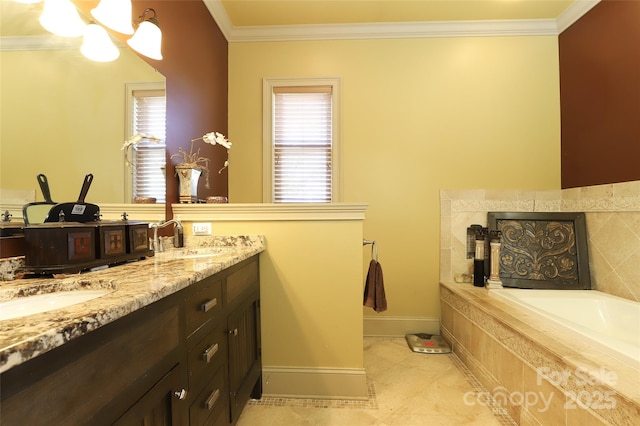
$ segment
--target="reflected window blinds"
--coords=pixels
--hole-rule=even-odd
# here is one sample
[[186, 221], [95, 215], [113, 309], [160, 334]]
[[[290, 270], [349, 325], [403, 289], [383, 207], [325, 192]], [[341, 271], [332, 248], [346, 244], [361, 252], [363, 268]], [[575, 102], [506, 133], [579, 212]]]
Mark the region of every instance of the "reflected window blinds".
[[134, 105], [133, 110], [133, 134], [142, 133], [159, 137], [162, 141], [155, 143], [144, 139], [134, 147], [133, 164], [133, 197], [155, 197], [157, 203], [164, 203], [166, 188], [165, 173], [166, 153], [165, 136], [166, 122], [166, 96], [163, 90], [144, 90], [133, 92]]

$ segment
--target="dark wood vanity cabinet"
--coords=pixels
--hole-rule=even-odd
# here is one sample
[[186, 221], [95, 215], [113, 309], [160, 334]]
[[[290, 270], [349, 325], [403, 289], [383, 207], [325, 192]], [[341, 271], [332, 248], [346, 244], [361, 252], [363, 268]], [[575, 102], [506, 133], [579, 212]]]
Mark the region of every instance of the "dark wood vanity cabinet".
[[226, 302], [229, 307], [227, 318], [229, 365], [229, 393], [232, 424], [236, 422], [244, 406], [250, 397], [258, 399], [262, 396], [261, 361], [260, 306], [258, 262], [247, 265], [231, 273], [226, 280]]
[[[173, 301], [165, 299], [137, 311], [11, 369], [1, 375], [0, 415], [3, 426], [15, 425], [112, 424], [172, 370], [178, 376], [184, 367], [181, 362], [181, 306]], [[180, 408], [172, 400], [167, 409], [173, 417], [174, 409], [177, 414]]]
[[261, 397], [261, 363], [258, 260], [257, 255], [202, 281], [7, 371], [0, 376], [0, 418], [3, 426], [16, 425], [90, 424], [147, 425], [223, 425], [235, 424], [242, 409], [250, 397]]
[[261, 397], [261, 358], [259, 308], [260, 295], [258, 262], [256, 257], [243, 262], [203, 281], [200, 285], [187, 295], [186, 305], [188, 361], [190, 419], [191, 425], [220, 425], [235, 424], [242, 409], [251, 396], [257, 398]]

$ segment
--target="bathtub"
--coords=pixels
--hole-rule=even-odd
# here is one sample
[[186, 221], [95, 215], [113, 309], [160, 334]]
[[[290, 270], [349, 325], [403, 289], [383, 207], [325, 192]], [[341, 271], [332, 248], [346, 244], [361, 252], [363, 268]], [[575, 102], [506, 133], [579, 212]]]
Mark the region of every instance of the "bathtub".
[[519, 306], [531, 313], [545, 317], [580, 335], [610, 355], [636, 369], [640, 368], [640, 303], [632, 301], [593, 290], [562, 290], [516, 289], [507, 288], [490, 290], [489, 295]]

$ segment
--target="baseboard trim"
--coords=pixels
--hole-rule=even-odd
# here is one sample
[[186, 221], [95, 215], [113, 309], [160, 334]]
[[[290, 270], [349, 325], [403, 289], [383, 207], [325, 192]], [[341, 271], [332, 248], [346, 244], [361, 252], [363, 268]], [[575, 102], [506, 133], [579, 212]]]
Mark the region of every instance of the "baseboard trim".
[[440, 334], [440, 320], [437, 318], [413, 317], [364, 317], [363, 322], [363, 330], [364, 336], [403, 336], [407, 334], [421, 332], [435, 334]]
[[263, 394], [270, 397], [299, 398], [344, 399], [366, 400], [368, 396], [365, 369], [359, 369], [295, 368], [281, 367], [263, 367]]

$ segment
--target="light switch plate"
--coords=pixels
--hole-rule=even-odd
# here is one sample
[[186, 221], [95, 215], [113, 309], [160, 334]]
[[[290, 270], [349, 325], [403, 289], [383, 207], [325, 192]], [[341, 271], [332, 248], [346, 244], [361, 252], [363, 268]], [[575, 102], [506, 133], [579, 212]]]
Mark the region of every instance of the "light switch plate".
[[198, 223], [193, 223], [192, 227], [193, 235], [205, 236], [209, 236], [212, 234], [212, 230], [211, 223], [207, 222], [202, 222]]

